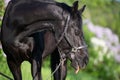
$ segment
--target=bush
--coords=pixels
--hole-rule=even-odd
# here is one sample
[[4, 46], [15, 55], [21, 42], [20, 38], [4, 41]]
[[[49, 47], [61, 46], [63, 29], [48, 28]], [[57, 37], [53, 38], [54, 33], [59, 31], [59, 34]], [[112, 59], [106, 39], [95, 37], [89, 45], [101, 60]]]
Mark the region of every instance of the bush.
[[91, 44], [91, 39], [94, 35], [93, 33], [89, 32], [89, 30], [87, 28], [83, 31], [85, 31], [85, 36], [87, 40], [87, 44], [90, 46], [88, 48], [89, 52], [89, 56], [90, 60], [89, 58], [89, 63], [86, 69], [85, 70], [86, 73], [91, 74], [92, 77], [97, 77], [97, 80], [120, 80], [120, 75], [119, 77], [120, 71], [120, 69], [117, 62], [114, 60], [113, 54], [112, 52], [110, 53], [109, 51], [109, 54], [107, 50], [105, 53], [104, 48], [104, 47], [99, 46], [95, 45], [95, 47], [92, 42]]

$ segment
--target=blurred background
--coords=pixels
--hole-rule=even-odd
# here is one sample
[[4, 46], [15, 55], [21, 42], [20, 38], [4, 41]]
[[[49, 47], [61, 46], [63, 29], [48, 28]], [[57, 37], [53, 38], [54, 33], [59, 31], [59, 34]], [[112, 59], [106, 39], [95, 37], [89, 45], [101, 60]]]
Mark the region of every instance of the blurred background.
[[[73, 68], [71, 68], [70, 63], [69, 61], [68, 64], [68, 72], [67, 79], [65, 80], [120, 80], [120, 0], [79, 0], [79, 10], [84, 4], [87, 6], [82, 16], [83, 18], [83, 29], [86, 42], [88, 46], [89, 56], [89, 63], [87, 67], [83, 70], [82, 70], [77, 74], [75, 74]], [[13, 78], [11, 73], [10, 72], [6, 62], [6, 58], [4, 54], [3, 53], [1, 46], [0, 47], [0, 72], [1, 72], [7, 75], [12, 78]], [[28, 62], [24, 62], [21, 67], [22, 68], [22, 72], [23, 80], [32, 80], [31, 74], [30, 65]], [[45, 79], [50, 76], [51, 72], [50, 73], [50, 68], [49, 57], [44, 61], [42, 70], [43, 76], [43, 80], [47, 80]], [[0, 24], [1, 26], [1, 22], [4, 12], [5, 8], [9, 0], [0, 0]], [[77, 1], [75, 0], [56, 0], [59, 2], [63, 2], [71, 6], [74, 1]], [[9, 80], [7, 79], [0, 75], [0, 80]]]

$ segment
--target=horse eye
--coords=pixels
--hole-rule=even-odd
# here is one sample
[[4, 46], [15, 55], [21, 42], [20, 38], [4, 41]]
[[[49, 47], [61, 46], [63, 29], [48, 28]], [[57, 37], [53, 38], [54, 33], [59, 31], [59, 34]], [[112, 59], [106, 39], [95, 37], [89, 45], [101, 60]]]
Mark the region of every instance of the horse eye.
[[79, 35], [80, 34], [80, 30], [75, 30], [75, 35]]

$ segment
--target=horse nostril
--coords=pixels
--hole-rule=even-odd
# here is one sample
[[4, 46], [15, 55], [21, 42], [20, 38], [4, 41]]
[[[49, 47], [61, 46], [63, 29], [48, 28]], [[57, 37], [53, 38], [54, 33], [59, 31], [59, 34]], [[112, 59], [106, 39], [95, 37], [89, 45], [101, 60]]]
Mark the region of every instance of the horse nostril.
[[86, 57], [82, 60], [85, 62], [86, 66], [87, 64], [89, 61], [89, 60], [88, 56], [84, 56]]
[[88, 55], [83, 58], [83, 62], [87, 65], [89, 61]]

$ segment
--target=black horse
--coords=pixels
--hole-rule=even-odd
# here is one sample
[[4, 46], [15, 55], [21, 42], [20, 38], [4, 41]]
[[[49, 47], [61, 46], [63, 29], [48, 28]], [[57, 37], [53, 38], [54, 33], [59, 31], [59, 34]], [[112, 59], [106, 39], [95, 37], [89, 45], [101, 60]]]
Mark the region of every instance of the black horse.
[[76, 72], [78, 72], [79, 68], [83, 68], [87, 65], [88, 61], [88, 56], [86, 44], [85, 45], [82, 29], [82, 20], [81, 15], [85, 8], [85, 6], [83, 6], [79, 11], [78, 8], [78, 1], [74, 2], [73, 6], [71, 7], [63, 3], [59, 3], [51, 0], [52, 1], [46, 0], [11, 0], [8, 5], [5, 12], [2, 23], [1, 32], [1, 41], [3, 49], [3, 50], [7, 56], [7, 59], [8, 65], [13, 75], [15, 80], [22, 80], [20, 67], [21, 63], [25, 60], [29, 61], [31, 63], [32, 75], [34, 80], [41, 80], [41, 67], [43, 59], [47, 56], [51, 54], [51, 64], [52, 70], [53, 72], [56, 68], [58, 64], [62, 62], [61, 67], [55, 72], [54, 76], [55, 80], [65, 80], [66, 74], [66, 60], [64, 59], [68, 58], [71, 62], [72, 67], [75, 68]]

